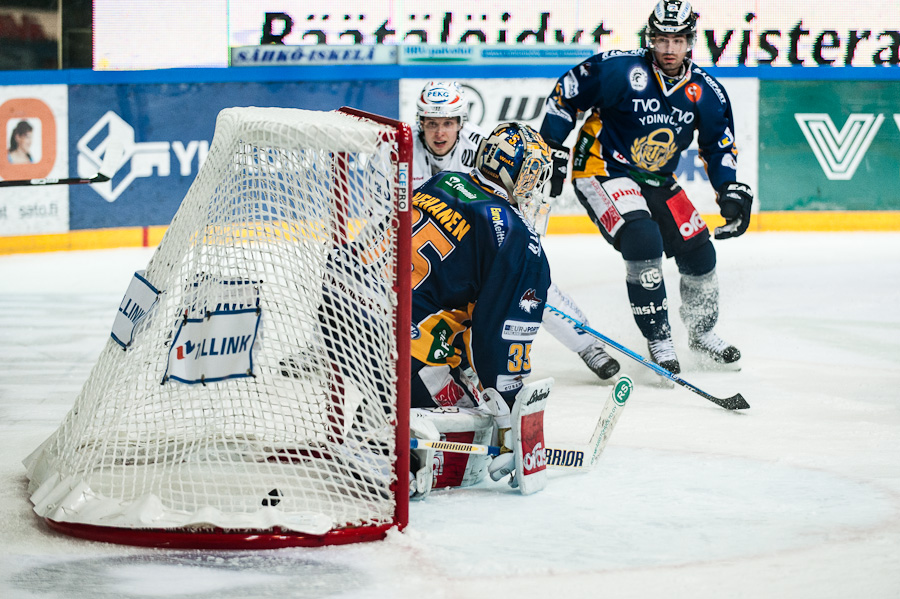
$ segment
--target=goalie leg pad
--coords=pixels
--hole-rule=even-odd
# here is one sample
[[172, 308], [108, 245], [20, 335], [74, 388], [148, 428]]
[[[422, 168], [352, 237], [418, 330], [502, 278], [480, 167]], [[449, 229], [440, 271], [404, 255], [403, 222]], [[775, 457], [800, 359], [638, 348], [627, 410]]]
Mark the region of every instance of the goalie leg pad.
[[547, 485], [546, 444], [544, 439], [543, 420], [544, 411], [554, 380], [547, 378], [524, 386], [517, 395], [515, 403], [511, 411], [511, 431], [516, 468], [516, 477], [520, 492], [525, 495], [537, 492]]
[[[461, 407], [449, 407], [445, 408], [417, 408], [411, 410], [411, 416], [421, 420], [427, 420], [434, 428], [438, 436], [437, 440], [483, 445], [490, 444], [493, 427], [493, 422], [490, 416], [477, 409]], [[478, 483], [486, 476], [488, 464], [491, 460], [491, 456], [438, 451], [432, 451], [433, 480], [432, 488], [468, 487]]]
[[512, 448], [511, 453], [503, 453], [495, 459], [490, 468], [492, 479], [498, 480], [507, 474], [515, 472], [509, 483], [513, 488], [518, 488], [522, 494], [531, 494], [543, 489], [547, 483], [547, 471], [546, 445], [543, 432], [543, 414], [554, 380], [548, 378], [525, 385], [518, 393], [510, 415], [510, 429], [503, 440], [505, 445]]

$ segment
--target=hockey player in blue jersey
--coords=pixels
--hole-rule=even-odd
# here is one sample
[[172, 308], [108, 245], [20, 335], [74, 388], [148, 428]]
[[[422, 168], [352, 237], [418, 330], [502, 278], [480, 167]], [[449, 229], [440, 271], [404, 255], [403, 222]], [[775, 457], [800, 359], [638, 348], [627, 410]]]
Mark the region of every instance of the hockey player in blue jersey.
[[[522, 123], [500, 124], [479, 146], [474, 170], [467, 172], [440, 172], [417, 189], [413, 198], [412, 224], [411, 433], [413, 438], [431, 440], [449, 439], [470, 443], [496, 442], [509, 448], [526, 445], [516, 431], [519, 409], [543, 408], [552, 380], [538, 393], [522, 388], [531, 371], [531, 346], [540, 328], [550, 280], [550, 268], [534, 223], [547, 217], [548, 207], [542, 194], [552, 163], [548, 147], [534, 130]], [[410, 495], [421, 500], [435, 487], [466, 486], [479, 482], [488, 470], [495, 481], [516, 471], [510, 483], [527, 493], [539, 489], [538, 474], [525, 469], [517, 451], [494, 458], [418, 450], [411, 454]], [[534, 446], [541, 457], [534, 463], [543, 464], [543, 431], [528, 429], [541, 440]]]
[[645, 32], [646, 50], [604, 52], [587, 59], [561, 76], [548, 99], [540, 132], [555, 156], [550, 196], [559, 195], [568, 169], [569, 150], [562, 145], [581, 113], [589, 113], [575, 140], [571, 169], [575, 194], [607, 241], [622, 254], [626, 267], [626, 284], [634, 318], [647, 343], [653, 361], [675, 374], [681, 372], [668, 317], [668, 301], [661, 268], [662, 254], [675, 258], [680, 273], [681, 315], [689, 334], [689, 348], [722, 364], [736, 366], [741, 352], [713, 331], [719, 317], [719, 289], [716, 271], [716, 254], [705, 222], [673, 176], [681, 152], [688, 147], [697, 131], [699, 150], [726, 224], [715, 231], [716, 240], [742, 235], [749, 225], [753, 195], [750, 187], [737, 181], [737, 154], [731, 105], [722, 85], [688, 58], [696, 36], [697, 17], [688, 1], [661, 0], [650, 15]]
[[473, 172], [441, 172], [417, 189], [413, 199], [412, 250], [413, 260], [412, 283], [412, 407], [474, 405], [458, 375], [463, 368], [471, 367], [483, 386], [495, 389], [510, 404], [530, 371], [530, 346], [540, 327], [551, 271], [533, 224], [545, 207], [540, 191], [549, 175], [550, 161], [547, 146], [529, 126], [513, 123], [498, 126], [483, 144]]

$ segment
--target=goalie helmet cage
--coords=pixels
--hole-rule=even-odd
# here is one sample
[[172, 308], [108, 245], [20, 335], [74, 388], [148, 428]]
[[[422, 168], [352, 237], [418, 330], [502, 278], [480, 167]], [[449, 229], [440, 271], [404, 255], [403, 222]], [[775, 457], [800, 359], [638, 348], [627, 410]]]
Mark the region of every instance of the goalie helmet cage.
[[410, 285], [410, 194], [412, 135], [407, 124], [348, 108], [327, 112], [276, 108], [228, 108], [219, 113], [210, 152], [142, 276], [158, 299], [133, 328], [130, 344], [112, 335], [62, 425], [25, 460], [33, 509], [55, 530], [92, 540], [144, 546], [253, 549], [340, 544], [381, 539], [391, 527], [404, 528], [408, 520]]

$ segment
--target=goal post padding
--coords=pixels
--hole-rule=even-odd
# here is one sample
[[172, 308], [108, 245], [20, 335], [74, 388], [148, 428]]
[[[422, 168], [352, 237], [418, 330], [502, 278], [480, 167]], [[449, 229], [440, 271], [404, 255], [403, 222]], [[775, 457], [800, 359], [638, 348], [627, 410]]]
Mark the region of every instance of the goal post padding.
[[60, 428], [25, 460], [34, 510], [55, 528], [77, 536], [130, 544], [190, 547], [266, 547], [333, 544], [382, 538], [391, 527], [403, 528], [407, 521], [410, 297], [409, 212], [412, 139], [408, 125], [351, 109], [328, 112], [275, 108], [229, 108], [219, 114], [209, 154], [140, 279], [157, 297], [146, 311], [118, 309], [134, 320], [131, 335], [111, 336]]

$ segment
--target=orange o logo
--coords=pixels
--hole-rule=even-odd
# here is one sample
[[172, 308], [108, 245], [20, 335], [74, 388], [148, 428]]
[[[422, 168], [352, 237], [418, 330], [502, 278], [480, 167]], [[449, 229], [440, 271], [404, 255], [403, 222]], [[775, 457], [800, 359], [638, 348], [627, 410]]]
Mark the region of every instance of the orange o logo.
[[[17, 98], [6, 101], [0, 107], [0, 132], [3, 132], [5, 139], [4, 143], [6, 150], [0, 158], [0, 176], [3, 180], [44, 178], [49, 175], [56, 161], [57, 143], [57, 131], [55, 118], [51, 109], [43, 100], [32, 98]], [[17, 158], [10, 159], [11, 145], [15, 145], [14, 138], [22, 139], [21, 135], [16, 136], [17, 126], [24, 122], [28, 125], [21, 126], [31, 134], [32, 161], [35, 153], [34, 148], [40, 148], [40, 158], [35, 162], [26, 161], [13, 163]]]
[[696, 103], [699, 101], [702, 95], [702, 88], [696, 83], [691, 83], [686, 87], [685, 92], [687, 97], [691, 102]]

